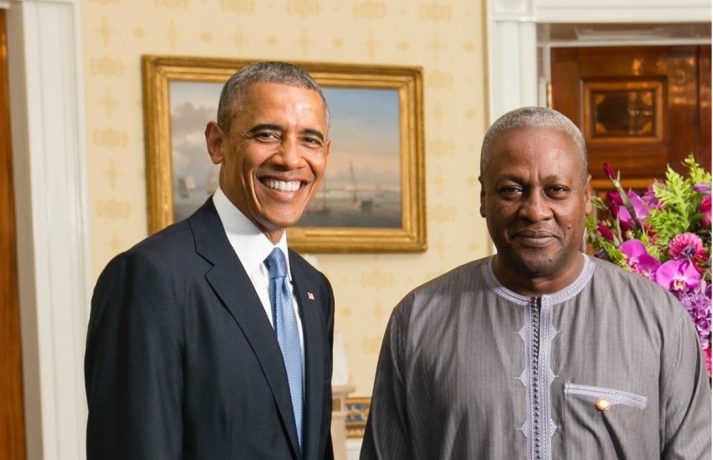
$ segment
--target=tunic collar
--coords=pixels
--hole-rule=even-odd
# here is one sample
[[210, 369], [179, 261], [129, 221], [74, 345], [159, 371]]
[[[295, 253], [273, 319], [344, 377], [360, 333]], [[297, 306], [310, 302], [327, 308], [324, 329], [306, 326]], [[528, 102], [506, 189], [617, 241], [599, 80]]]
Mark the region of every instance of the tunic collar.
[[[549, 294], [541, 295], [541, 301], [544, 304], [556, 304], [564, 302], [578, 295], [590, 281], [594, 273], [596, 265], [589, 256], [582, 254], [584, 261], [583, 267], [579, 276], [569, 285], [559, 291]], [[532, 297], [519, 294], [507, 288], [500, 283], [495, 276], [492, 266], [494, 257], [490, 257], [485, 263], [481, 265], [481, 272], [489, 288], [493, 290], [498, 296], [510, 302], [521, 305], [527, 305], [532, 301]]]

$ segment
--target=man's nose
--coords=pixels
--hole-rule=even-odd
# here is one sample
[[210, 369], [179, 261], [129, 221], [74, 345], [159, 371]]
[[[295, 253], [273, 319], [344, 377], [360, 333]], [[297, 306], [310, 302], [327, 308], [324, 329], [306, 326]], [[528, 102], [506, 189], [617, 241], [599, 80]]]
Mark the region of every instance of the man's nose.
[[543, 193], [539, 191], [533, 191], [525, 196], [521, 204], [519, 211], [519, 216], [532, 222], [536, 222], [552, 218], [553, 214], [549, 201]]
[[284, 166], [288, 169], [295, 169], [299, 167], [301, 160], [301, 156], [298, 141], [288, 136], [285, 136], [280, 144], [279, 152], [278, 152]]

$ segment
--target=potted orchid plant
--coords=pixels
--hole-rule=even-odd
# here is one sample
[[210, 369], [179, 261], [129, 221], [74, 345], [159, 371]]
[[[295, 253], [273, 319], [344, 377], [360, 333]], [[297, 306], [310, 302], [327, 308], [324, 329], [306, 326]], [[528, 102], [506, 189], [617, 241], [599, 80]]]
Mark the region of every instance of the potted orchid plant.
[[688, 169], [688, 177], [684, 177], [668, 166], [663, 184], [655, 180], [642, 195], [631, 190], [625, 191], [621, 185], [619, 173], [615, 175], [611, 167], [605, 163], [604, 170], [613, 185], [614, 190], [607, 192], [604, 199], [596, 196], [592, 198], [593, 205], [598, 212], [596, 217], [591, 215], [587, 217], [587, 242], [591, 245], [595, 256], [613, 263], [629, 271], [645, 276], [671, 292], [690, 315], [697, 330], [704, 355], [709, 376], [711, 372], [711, 175], [699, 166], [691, 155], [683, 163]]

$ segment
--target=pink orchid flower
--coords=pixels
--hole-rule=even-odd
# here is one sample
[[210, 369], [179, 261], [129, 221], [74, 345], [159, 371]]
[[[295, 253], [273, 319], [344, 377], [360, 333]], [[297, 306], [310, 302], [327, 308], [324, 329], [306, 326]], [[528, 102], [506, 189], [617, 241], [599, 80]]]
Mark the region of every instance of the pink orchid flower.
[[630, 189], [627, 193], [629, 199], [634, 210], [636, 216], [640, 221], [650, 216], [650, 214], [648, 206], [642, 198]]
[[688, 290], [697, 286], [700, 280], [700, 275], [693, 264], [686, 260], [669, 260], [661, 265], [656, 271], [655, 276], [655, 281], [664, 288], [674, 293]]
[[656, 273], [660, 266], [660, 262], [654, 257], [648, 254], [644, 245], [640, 240], [632, 239], [621, 244], [620, 249], [622, 253], [626, 256], [625, 260], [627, 265], [632, 272], [642, 275], [653, 280]]

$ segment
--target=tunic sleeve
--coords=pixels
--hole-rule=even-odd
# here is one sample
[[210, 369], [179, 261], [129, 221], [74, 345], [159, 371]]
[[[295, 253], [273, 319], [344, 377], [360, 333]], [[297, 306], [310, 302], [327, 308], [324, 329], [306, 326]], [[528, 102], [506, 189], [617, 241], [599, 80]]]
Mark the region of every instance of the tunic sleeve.
[[661, 459], [691, 459], [709, 460], [711, 456], [711, 390], [705, 367], [705, 362], [693, 324], [684, 313], [678, 316], [678, 322], [670, 326], [673, 332], [665, 342], [663, 349], [661, 377], [660, 431], [662, 448]]
[[360, 456], [360, 460], [384, 459], [412, 459], [409, 436], [406, 401], [407, 396], [404, 379], [405, 359], [405, 349], [408, 319], [407, 311], [408, 307], [404, 302], [393, 311], [384, 336], [378, 362], [370, 409]]

